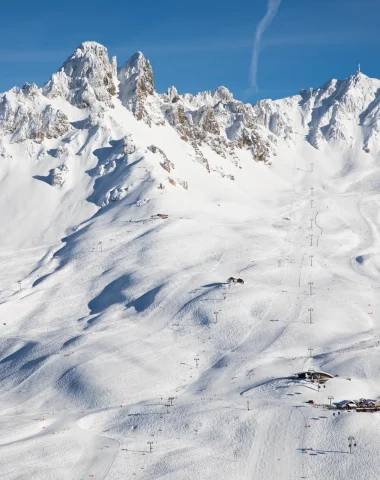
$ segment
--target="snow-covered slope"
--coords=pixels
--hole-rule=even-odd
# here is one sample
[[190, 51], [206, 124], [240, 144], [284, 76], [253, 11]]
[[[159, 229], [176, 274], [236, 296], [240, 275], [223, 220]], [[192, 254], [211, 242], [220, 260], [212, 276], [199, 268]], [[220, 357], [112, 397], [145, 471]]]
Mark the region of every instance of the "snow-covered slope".
[[[380, 398], [380, 318], [377, 314], [380, 265], [379, 188], [380, 81], [358, 73], [343, 81], [332, 80], [316, 90], [277, 101], [265, 100], [253, 105], [239, 103], [225, 87], [195, 95], [182, 95], [172, 86], [166, 94], [156, 93], [151, 63], [139, 51], [120, 69], [101, 44], [85, 41], [41, 89], [31, 84], [0, 95], [0, 260], [0, 413], [1, 479], [14, 480], [23, 478], [79, 480], [93, 476], [98, 479], [249, 479], [316, 478], [331, 479], [376, 478], [379, 467], [376, 414], [345, 413], [341, 415], [303, 403], [311, 399], [321, 404], [365, 397]], [[314, 384], [289, 379], [295, 372], [312, 367], [337, 375], [319, 392]], [[349, 434], [357, 439], [356, 455], [346, 455]], [[226, 285], [229, 276], [244, 278], [245, 284]]]

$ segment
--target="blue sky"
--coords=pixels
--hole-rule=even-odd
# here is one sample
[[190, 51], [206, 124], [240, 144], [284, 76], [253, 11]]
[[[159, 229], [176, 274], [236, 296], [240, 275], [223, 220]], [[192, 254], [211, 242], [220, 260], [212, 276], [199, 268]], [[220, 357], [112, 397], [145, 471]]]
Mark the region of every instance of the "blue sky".
[[355, 72], [359, 61], [366, 75], [380, 78], [380, 30], [378, 24], [380, 16], [380, 0], [283, 0], [277, 15], [263, 37], [258, 72], [259, 91], [255, 94], [249, 93], [249, 74], [255, 28], [266, 11], [266, 0], [238, 0], [234, 2], [222, 0], [193, 0], [189, 2], [166, 0], [95, 2], [66, 0], [62, 3], [44, 0], [11, 2], [1, 6], [0, 53], [0, 91], [5, 91], [15, 85], [20, 86], [26, 81], [42, 85], [82, 41], [96, 40], [107, 47], [110, 55], [117, 55], [119, 67], [137, 50], [141, 50], [151, 61], [157, 90], [161, 93], [174, 84], [180, 93], [210, 90], [225, 84], [240, 100], [253, 102], [261, 98], [278, 98], [296, 93], [302, 88], [317, 87], [331, 78], [345, 78]]

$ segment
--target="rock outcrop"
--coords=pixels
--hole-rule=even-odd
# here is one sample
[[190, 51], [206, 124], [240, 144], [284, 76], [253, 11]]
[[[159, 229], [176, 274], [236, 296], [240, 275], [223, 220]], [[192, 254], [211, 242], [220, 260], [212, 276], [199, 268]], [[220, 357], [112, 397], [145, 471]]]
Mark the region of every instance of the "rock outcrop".
[[64, 63], [60, 70], [53, 75], [43, 88], [43, 92], [47, 97], [52, 98], [60, 96], [65, 99], [78, 108], [105, 109], [114, 107], [113, 98], [117, 95], [118, 89], [117, 84], [116, 59], [109, 61], [107, 49], [103, 46], [95, 42], [84, 42], [75, 51]]
[[118, 69], [118, 78], [120, 83], [119, 88], [119, 96], [122, 104], [134, 114], [138, 120], [143, 120], [150, 125], [152, 122], [152, 116], [149, 112], [146, 103], [149, 96], [155, 93], [153, 73], [150, 63], [141, 52], [136, 52], [127, 62], [124, 66]]
[[252, 106], [233, 99], [232, 93], [225, 87], [220, 87], [212, 92], [202, 92], [196, 95], [179, 95], [172, 87], [166, 95], [161, 95], [161, 111], [166, 122], [176, 129], [183, 139], [191, 143], [195, 150], [199, 149], [203, 145], [207, 145], [219, 155], [228, 159], [238, 167], [239, 163], [236, 159], [236, 149], [248, 149], [254, 160], [269, 163], [272, 147], [266, 138], [259, 133], [258, 124]]
[[379, 139], [380, 129], [380, 80], [369, 78], [362, 73], [358, 72], [343, 80], [330, 80], [317, 89], [301, 90], [299, 95], [275, 101], [269, 100], [259, 101], [253, 108], [257, 123], [262, 125], [276, 136], [297, 143], [297, 136], [303, 136], [314, 148], [319, 149], [331, 142], [340, 142], [342, 147], [350, 147], [359, 134], [363, 139], [363, 149], [370, 148], [372, 141], [376, 143]]
[[46, 138], [57, 138], [67, 133], [70, 129], [70, 125], [67, 117], [61, 110], [55, 109], [47, 102], [36, 85], [25, 84], [22, 89], [16, 87], [4, 94], [0, 95], [0, 131], [5, 135], [11, 134], [11, 143], [19, 143], [29, 139], [34, 141], [40, 143]]
[[357, 125], [360, 125], [363, 136], [363, 149], [371, 148], [371, 142], [374, 138], [378, 141], [380, 133], [380, 81], [369, 78], [359, 72], [342, 81], [332, 80], [315, 90], [302, 90], [299, 95], [279, 100], [262, 100], [253, 105], [243, 103], [234, 99], [232, 93], [225, 87], [220, 87], [213, 91], [200, 92], [196, 95], [187, 94], [179, 95], [175, 87], [169, 87], [167, 94], [160, 95], [155, 92], [151, 65], [140, 52], [133, 56], [119, 72], [121, 102], [139, 119], [150, 125], [156, 124], [169, 124], [177, 131], [181, 138], [193, 145], [197, 159], [205, 155], [201, 151], [202, 146], [207, 145], [219, 155], [230, 160], [236, 164], [236, 150], [241, 149], [249, 150], [254, 160], [270, 164], [270, 158], [276, 154], [276, 145], [279, 138], [294, 144], [303, 136], [314, 147], [318, 149], [326, 142], [341, 141], [347, 144], [354, 138]]
[[183, 140], [191, 144], [194, 148], [194, 157], [203, 163], [209, 171], [208, 162], [201, 150], [202, 146], [207, 145], [219, 155], [230, 160], [233, 164], [237, 165], [235, 150], [244, 148], [250, 150], [254, 159], [259, 161], [269, 162], [271, 148], [269, 142], [260, 136], [256, 126], [255, 116], [251, 105], [246, 105], [234, 99], [232, 93], [225, 87], [220, 87], [212, 92], [202, 92], [196, 95], [179, 95], [175, 87], [169, 87], [167, 94], [160, 95], [156, 93], [154, 86], [152, 67], [142, 53], [138, 52], [122, 67], [118, 71], [120, 98], [124, 106], [130, 110], [138, 120], [142, 120], [150, 126], [169, 124], [175, 129]]
[[52, 186], [60, 187], [65, 183], [67, 176], [69, 172], [67, 165], [63, 164], [51, 170], [50, 178], [50, 182]]

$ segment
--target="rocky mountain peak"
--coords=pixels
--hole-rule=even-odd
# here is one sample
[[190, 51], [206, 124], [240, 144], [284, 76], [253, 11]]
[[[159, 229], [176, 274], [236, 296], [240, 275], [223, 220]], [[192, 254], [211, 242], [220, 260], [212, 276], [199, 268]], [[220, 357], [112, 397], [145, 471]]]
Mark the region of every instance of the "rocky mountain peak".
[[38, 86], [35, 84], [30, 84], [26, 82], [23, 86], [22, 89], [22, 91], [26, 98], [27, 97], [32, 97], [37, 94], [38, 90]]
[[43, 88], [43, 93], [48, 97], [53, 98], [59, 96], [63, 97], [75, 106], [79, 108], [96, 108], [113, 107], [113, 103], [112, 98], [117, 94], [116, 59], [109, 60], [107, 49], [99, 43], [93, 42], [83, 42], [64, 63], [60, 70], [53, 75]]
[[172, 86], [173, 87], [169, 87], [167, 95], [170, 102], [172, 103], [176, 103], [180, 98], [178, 94], [176, 87]]
[[[347, 145], [352, 143], [352, 139], [357, 136], [357, 126], [366, 124], [366, 119], [378, 106], [380, 99], [380, 81], [369, 77], [359, 72], [358, 72], [343, 80], [331, 80], [312, 92], [302, 103], [303, 113], [307, 115], [309, 131], [306, 138], [315, 148], [319, 149], [325, 141], [340, 141]], [[373, 132], [362, 131], [364, 140], [363, 149], [367, 147]]]
[[224, 102], [228, 102], [233, 100], [233, 96], [231, 92], [226, 87], [222, 86], [221, 86], [214, 90], [212, 94], [214, 98], [219, 100], [220, 101]]
[[137, 119], [141, 120], [145, 119], [149, 123], [149, 116], [145, 106], [145, 101], [149, 95], [153, 95], [155, 91], [152, 67], [150, 63], [141, 52], [136, 52], [126, 63], [125, 65], [118, 69], [119, 89], [119, 96], [122, 103], [126, 107], [135, 115]]

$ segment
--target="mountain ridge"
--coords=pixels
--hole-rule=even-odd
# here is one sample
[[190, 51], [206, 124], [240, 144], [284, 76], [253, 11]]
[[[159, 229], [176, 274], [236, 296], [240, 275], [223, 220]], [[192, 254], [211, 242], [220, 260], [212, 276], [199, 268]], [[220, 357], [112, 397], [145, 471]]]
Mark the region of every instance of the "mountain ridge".
[[[0, 125], [5, 133], [14, 130], [8, 117], [16, 117], [16, 122], [21, 123], [30, 112], [22, 112], [22, 108], [17, 108], [17, 114], [22, 119], [17, 121], [16, 111], [7, 102], [7, 96], [14, 94], [14, 102], [22, 106], [21, 91], [26, 98], [39, 97], [39, 93], [48, 98], [63, 98], [77, 108], [95, 110], [113, 108], [113, 98], [119, 97], [121, 102], [139, 120], [143, 120], [149, 125], [172, 125], [184, 139], [198, 145], [206, 143], [222, 155], [236, 148], [246, 148], [250, 150], [254, 159], [269, 162], [275, 142], [267, 135], [261, 135], [260, 128], [264, 127], [276, 136], [283, 136], [294, 141], [293, 130], [297, 127], [288, 114], [289, 108], [302, 117], [302, 126], [307, 129], [306, 138], [313, 147], [319, 148], [324, 140], [348, 140], [350, 133], [344, 123], [349, 123], [351, 114], [360, 120], [359, 124], [366, 132], [363, 136], [363, 149], [370, 148], [372, 139], [377, 139], [380, 128], [378, 120], [380, 99], [380, 81], [358, 72], [344, 80], [330, 80], [317, 89], [303, 90], [298, 94], [279, 100], [261, 100], [252, 105], [235, 100], [227, 88], [222, 86], [212, 91], [206, 91], [195, 94], [178, 94], [176, 87], [170, 87], [165, 95], [155, 91], [152, 66], [141, 52], [137, 52], [121, 67], [117, 68], [115, 56], [110, 62], [106, 48], [95, 42], [83, 42], [41, 89], [34, 85], [25, 84], [21, 90], [16, 87], [1, 95], [0, 114]], [[25, 133], [19, 137], [15, 136], [14, 141], [22, 141], [28, 138], [38, 140], [38, 135], [34, 132]], [[45, 126], [41, 129], [42, 134], [55, 135], [49, 131], [51, 120], [46, 114]], [[259, 154], [254, 148], [259, 145]], [[57, 135], [62, 135], [58, 129]]]
[[[274, 160], [280, 166], [284, 151], [305, 151], [317, 161], [325, 151], [333, 152], [347, 163], [355, 150], [376, 160], [379, 149], [380, 121], [380, 81], [357, 73], [345, 80], [330, 80], [316, 90], [302, 90], [299, 94], [280, 100], [261, 100], [253, 105], [237, 101], [225, 86], [196, 94], [178, 94], [176, 87], [170, 87], [167, 93], [156, 93], [152, 66], [141, 52], [137, 52], [122, 66], [117, 68], [116, 58], [109, 59], [107, 49], [96, 42], [82, 43], [42, 88], [28, 84], [0, 94], [0, 153], [6, 175], [18, 176], [20, 188], [52, 197], [53, 203], [65, 198], [79, 215], [68, 216], [69, 222], [60, 219], [65, 232], [85, 219], [79, 212], [108, 207], [126, 198], [141, 203], [143, 212], [144, 198], [157, 191], [165, 197], [173, 195], [173, 188], [182, 188], [191, 199], [193, 195], [203, 195], [186, 175], [186, 162], [199, 164], [201, 176], [208, 185], [207, 175], [216, 176], [224, 182], [240, 182], [251, 167], [248, 162], [270, 168]], [[140, 182], [128, 180], [131, 170], [137, 168], [135, 161], [142, 162], [149, 173], [150, 185], [145, 195], [134, 197], [133, 192]], [[15, 159], [21, 156], [24, 160], [25, 178], [15, 167]], [[57, 190], [56, 194], [46, 193], [47, 184]]]

